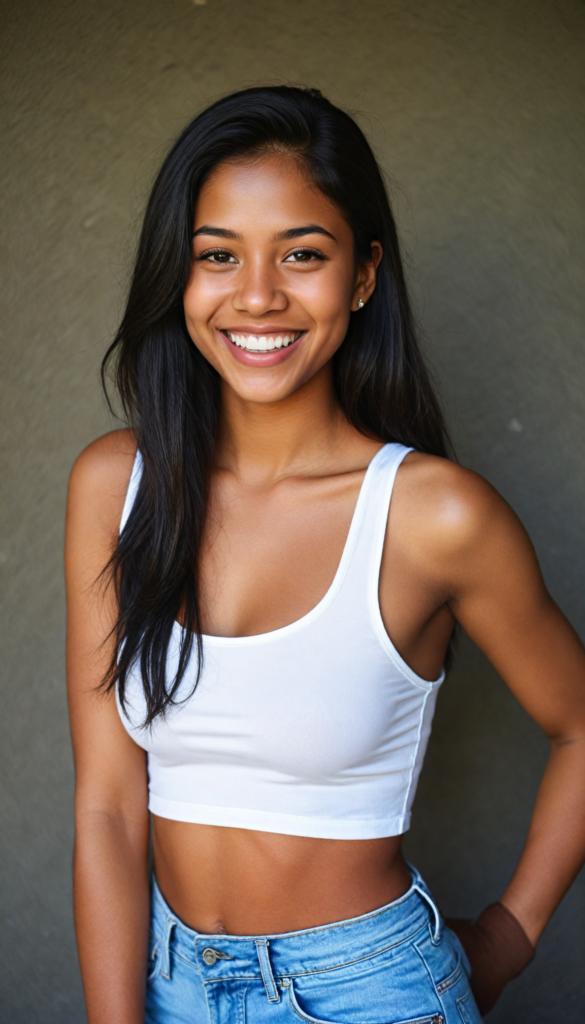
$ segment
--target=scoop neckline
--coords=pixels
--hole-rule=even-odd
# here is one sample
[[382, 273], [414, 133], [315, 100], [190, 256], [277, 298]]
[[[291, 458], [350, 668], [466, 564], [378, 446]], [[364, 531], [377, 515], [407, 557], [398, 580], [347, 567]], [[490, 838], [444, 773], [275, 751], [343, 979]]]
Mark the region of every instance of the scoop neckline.
[[[383, 452], [387, 451], [391, 444], [386, 444], [381, 447], [368, 464], [360, 487], [340, 561], [331, 584], [325, 594], [314, 607], [298, 619], [279, 628], [262, 633], [243, 636], [232, 636], [226, 637], [202, 633], [201, 638], [204, 643], [214, 646], [226, 646], [251, 645], [269, 642], [294, 632], [308, 625], [322, 614], [337, 594], [347, 570], [360, 524], [373, 469]], [[186, 629], [178, 620], [174, 620], [173, 629], [185, 633]]]

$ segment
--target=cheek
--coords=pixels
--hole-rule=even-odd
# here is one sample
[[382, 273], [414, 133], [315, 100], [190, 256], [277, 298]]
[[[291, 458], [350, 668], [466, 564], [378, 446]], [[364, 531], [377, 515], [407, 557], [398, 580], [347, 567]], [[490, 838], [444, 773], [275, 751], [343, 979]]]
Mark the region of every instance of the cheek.
[[197, 296], [192, 290], [184, 294], [183, 304], [186, 328], [191, 341], [208, 362], [215, 366], [214, 347], [209, 337], [209, 333], [206, 329], [206, 320], [205, 311]]
[[353, 290], [353, 278], [349, 274], [329, 273], [309, 275], [300, 283], [297, 292], [298, 298], [312, 316], [317, 324], [321, 323], [324, 327], [330, 324], [338, 323], [349, 315]]
[[183, 304], [186, 323], [189, 333], [193, 340], [200, 348], [204, 349], [208, 340], [208, 332], [207, 328], [211, 317], [216, 310], [221, 301], [218, 288], [214, 286], [214, 281], [198, 275], [191, 277], [183, 296]]
[[186, 317], [193, 321], [201, 321], [205, 319], [207, 308], [209, 306], [211, 297], [209, 288], [204, 287], [204, 278], [200, 275], [192, 274], [184, 294], [183, 300]]

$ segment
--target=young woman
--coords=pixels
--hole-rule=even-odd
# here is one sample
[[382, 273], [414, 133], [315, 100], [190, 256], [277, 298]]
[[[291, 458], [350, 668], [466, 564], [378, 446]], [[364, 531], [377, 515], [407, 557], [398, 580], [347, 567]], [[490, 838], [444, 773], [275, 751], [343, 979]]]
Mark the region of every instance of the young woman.
[[[585, 849], [585, 651], [544, 588], [531, 544], [513, 512], [485, 481], [449, 461], [441, 414], [417, 347], [393, 219], [375, 157], [354, 121], [315, 91], [282, 87], [246, 90], [218, 102], [188, 125], [165, 160], [148, 203], [125, 315], [111, 350], [129, 427], [100, 438], [79, 456], [71, 477], [67, 532], [70, 708], [77, 774], [75, 870], [76, 927], [90, 1024], [220, 1024], [318, 1022], [333, 1024], [474, 1024], [531, 958], [539, 936], [583, 861]], [[400, 854], [455, 622], [461, 622], [552, 742], [524, 853], [505, 893], [474, 923], [445, 924], [426, 885]], [[152, 816], [154, 876], [149, 893], [149, 809]]]

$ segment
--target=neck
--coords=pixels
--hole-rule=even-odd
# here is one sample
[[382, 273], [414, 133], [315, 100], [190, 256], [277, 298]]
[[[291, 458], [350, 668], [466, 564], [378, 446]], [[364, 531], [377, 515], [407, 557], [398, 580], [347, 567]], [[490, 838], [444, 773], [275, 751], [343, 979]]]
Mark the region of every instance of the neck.
[[217, 454], [217, 464], [257, 483], [266, 482], [297, 473], [305, 473], [316, 470], [331, 452], [352, 429], [343, 416], [334, 392], [331, 362], [328, 363], [306, 383], [289, 396], [277, 402], [264, 403], [246, 401], [224, 382], [222, 388]]

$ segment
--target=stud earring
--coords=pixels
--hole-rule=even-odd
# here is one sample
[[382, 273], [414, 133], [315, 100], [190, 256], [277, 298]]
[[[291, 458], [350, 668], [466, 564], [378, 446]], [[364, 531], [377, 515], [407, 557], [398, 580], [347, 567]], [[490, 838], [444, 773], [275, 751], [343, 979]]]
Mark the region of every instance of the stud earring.
[[358, 301], [358, 309], [362, 309], [364, 305], [364, 302], [362, 298], [361, 297]]

